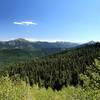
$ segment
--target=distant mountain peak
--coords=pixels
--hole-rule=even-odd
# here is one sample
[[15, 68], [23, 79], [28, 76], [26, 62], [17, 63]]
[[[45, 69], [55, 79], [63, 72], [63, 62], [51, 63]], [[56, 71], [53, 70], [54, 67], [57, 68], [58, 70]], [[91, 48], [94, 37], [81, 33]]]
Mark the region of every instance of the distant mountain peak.
[[12, 41], [14, 41], [25, 42], [30, 42], [28, 40], [21, 38], [19, 38]]
[[86, 44], [92, 44], [96, 43], [96, 42], [92, 40], [93, 41], [90, 41]]

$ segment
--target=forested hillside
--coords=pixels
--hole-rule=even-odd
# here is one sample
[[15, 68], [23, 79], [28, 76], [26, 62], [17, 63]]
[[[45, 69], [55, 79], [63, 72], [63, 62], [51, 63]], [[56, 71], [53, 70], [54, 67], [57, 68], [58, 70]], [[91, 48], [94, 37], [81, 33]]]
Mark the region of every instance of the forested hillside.
[[41, 57], [42, 57], [50, 55], [64, 50], [60, 49], [61, 48], [53, 48], [51, 49], [44, 49], [34, 51], [36, 50], [33, 51], [28, 49], [0, 49], [0, 70], [4, 70], [9, 64], [16, 63], [24, 61], [28, 61], [33, 60], [31, 59], [38, 57], [36, 58]]
[[93, 88], [100, 88], [100, 66], [98, 66], [99, 64], [98, 65], [100, 58], [100, 43], [94, 43], [96, 44], [86, 45], [82, 47], [76, 48], [59, 53], [57, 53], [53, 55], [46, 57], [40, 58], [36, 58], [31, 61], [28, 61], [14, 64], [6, 71], [13, 80], [19, 77], [20, 78], [28, 83], [32, 86], [32, 85], [37, 84], [41, 87], [43, 86], [47, 88], [50, 87], [53, 89], [55, 89], [59, 90], [63, 87], [65, 86], [66, 87], [70, 85], [74, 86], [78, 86], [85, 87], [87, 82], [87, 80], [89, 80], [88, 85], [89, 86]]
[[4, 70], [4, 68], [6, 68], [9, 64], [14, 63], [20, 62], [23, 61], [30, 60], [36, 57], [42, 57], [50, 55], [55, 53], [60, 52], [66, 49], [66, 48], [70, 48], [78, 46], [78, 44], [77, 43], [63, 42], [39, 42], [40, 41], [35, 42], [31, 42], [27, 40], [19, 38], [19, 39], [7, 41], [1, 41], [0, 44], [0, 70]]

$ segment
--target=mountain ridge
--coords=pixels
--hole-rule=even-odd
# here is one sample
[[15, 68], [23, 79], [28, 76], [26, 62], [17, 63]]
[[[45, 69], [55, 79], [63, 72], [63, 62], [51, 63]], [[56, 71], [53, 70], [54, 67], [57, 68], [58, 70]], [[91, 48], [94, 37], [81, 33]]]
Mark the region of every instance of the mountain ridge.
[[11, 48], [14, 49], [12, 48], [26, 49], [24, 48], [30, 49], [28, 48], [33, 49], [38, 49], [43, 48], [41, 49], [48, 48], [64, 48], [62, 49], [74, 47], [80, 45], [78, 43], [68, 42], [57, 42], [59, 41], [55, 42], [48, 42], [44, 41], [46, 42], [38, 41], [34, 41], [36, 42], [29, 41], [25, 39], [21, 38], [18, 38], [18, 39], [6, 41], [0, 41], [0, 49], [5, 48]]

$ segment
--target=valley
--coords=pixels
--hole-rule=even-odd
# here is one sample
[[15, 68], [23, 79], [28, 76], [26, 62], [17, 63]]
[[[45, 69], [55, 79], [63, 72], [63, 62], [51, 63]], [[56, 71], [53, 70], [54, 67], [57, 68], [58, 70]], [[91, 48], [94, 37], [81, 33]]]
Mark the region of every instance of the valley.
[[[13, 95], [17, 95], [16, 96], [19, 100], [22, 98], [25, 100], [30, 100], [30, 98], [34, 100], [34, 98], [40, 100], [48, 100], [50, 95], [52, 94], [54, 96], [50, 96], [51, 100], [60, 100], [71, 100], [76, 98], [80, 100], [80, 99], [85, 100], [89, 100], [92, 98], [99, 100], [100, 96], [100, 43], [99, 42], [87, 43], [82, 45], [78, 45], [74, 47], [69, 48], [67, 47], [63, 47], [59, 49], [58, 47], [50, 48], [52, 47], [44, 48], [36, 50], [32, 49], [25, 49], [25, 47], [21, 48], [11, 48], [1, 49], [0, 52], [0, 59], [2, 67], [0, 67], [0, 79], [2, 83], [0, 83], [0, 88], [9, 89], [9, 92], [4, 92], [3, 90], [0, 94], [0, 96], [4, 96], [0, 98], [5, 98], [7, 93], [8, 95], [7, 97], [11, 99], [14, 100], [14, 99]], [[21, 98], [22, 93], [26, 93], [27, 94], [22, 97]], [[9, 97], [11, 93], [12, 94], [14, 94], [10, 97]], [[38, 97], [39, 94], [42, 97]], [[70, 96], [70, 98], [68, 99], [67, 98]], [[5, 94], [5, 96], [2, 95]], [[17, 90], [14, 89], [16, 88]], [[17, 93], [18, 95], [15, 94]]]

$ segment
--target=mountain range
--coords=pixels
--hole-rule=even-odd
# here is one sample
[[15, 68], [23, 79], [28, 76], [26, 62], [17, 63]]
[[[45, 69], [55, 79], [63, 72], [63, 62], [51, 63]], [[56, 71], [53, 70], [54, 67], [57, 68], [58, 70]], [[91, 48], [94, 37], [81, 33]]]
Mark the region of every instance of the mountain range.
[[67, 50], [73, 48], [82, 47], [80, 46], [88, 45], [96, 42], [91, 41], [93, 42], [89, 42], [85, 44], [81, 44], [81, 45], [77, 43], [67, 42], [43, 42], [39, 41], [33, 42], [20, 38], [18, 39], [7, 41], [0, 41], [0, 69], [2, 69], [1, 67], [3, 66], [4, 68], [7, 64], [8, 67], [8, 64], [18, 62], [30, 60], [37, 57], [42, 57], [50, 55], [61, 52], [65, 50]]
[[0, 69], [2, 69], [1, 67], [3, 66], [3, 68], [7, 65], [7, 66], [11, 63], [19, 62], [28, 60], [32, 59], [36, 57], [42, 57], [50, 55], [55, 53], [60, 52], [66, 49], [72, 48], [77, 46], [80, 44], [68, 42], [39, 42], [41, 41], [31, 42], [30, 41], [20, 38], [18, 39], [7, 41], [0, 41]]
[[78, 43], [66, 42], [39, 42], [41, 41], [31, 42], [30, 41], [20, 38], [18, 39], [7, 41], [2, 42], [1, 40], [0, 45], [0, 49], [26, 49], [35, 50], [46, 49], [50, 48], [48, 49], [55, 48], [59, 48], [63, 49], [70, 48], [80, 45]]

